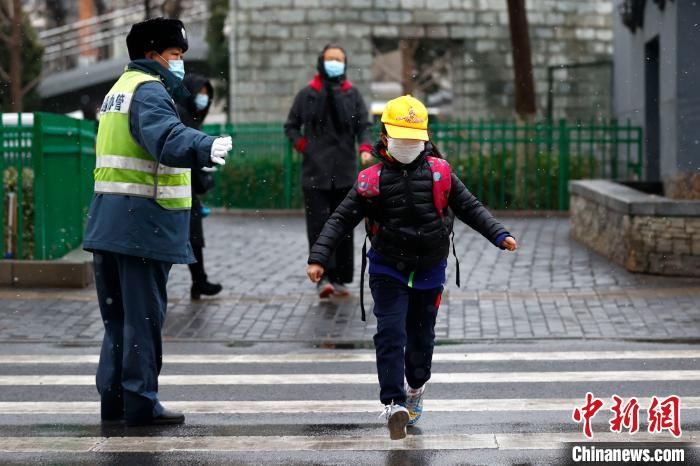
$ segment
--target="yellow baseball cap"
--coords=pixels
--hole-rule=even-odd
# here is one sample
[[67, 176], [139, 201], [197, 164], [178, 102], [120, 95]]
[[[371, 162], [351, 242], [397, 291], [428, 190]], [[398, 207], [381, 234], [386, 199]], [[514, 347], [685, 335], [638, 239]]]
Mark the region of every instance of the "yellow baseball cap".
[[387, 102], [382, 115], [381, 122], [384, 124], [389, 137], [396, 139], [413, 139], [427, 141], [429, 140], [427, 128], [428, 126], [428, 112], [425, 106], [417, 99], [408, 94], [394, 99]]

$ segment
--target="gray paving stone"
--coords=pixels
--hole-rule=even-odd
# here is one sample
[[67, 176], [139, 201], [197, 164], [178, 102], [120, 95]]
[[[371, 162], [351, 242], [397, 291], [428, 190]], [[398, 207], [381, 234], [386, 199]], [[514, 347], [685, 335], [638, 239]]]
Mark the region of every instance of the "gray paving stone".
[[[521, 244], [518, 253], [507, 253], [489, 245], [482, 237], [461, 224], [456, 230], [456, 242], [462, 270], [462, 288], [454, 286], [454, 260], [450, 257], [446, 289], [436, 328], [438, 339], [562, 337], [651, 338], [696, 338], [700, 329], [700, 280], [673, 278], [631, 274], [569, 239], [567, 218], [508, 218], [502, 219]], [[189, 272], [185, 266], [173, 266], [168, 289], [170, 304], [164, 332], [167, 338], [234, 340], [371, 340], [377, 324], [371, 311], [371, 294], [366, 290], [367, 323], [359, 320], [359, 271], [362, 231], [359, 227], [355, 234], [357, 271], [350, 298], [319, 301], [304, 272], [308, 251], [302, 217], [242, 217], [222, 215], [206, 220], [205, 264], [211, 279], [224, 285], [222, 296], [198, 302], [189, 302]], [[93, 290], [71, 292], [47, 290], [38, 293], [0, 287], [0, 340], [101, 340], [102, 324]]]

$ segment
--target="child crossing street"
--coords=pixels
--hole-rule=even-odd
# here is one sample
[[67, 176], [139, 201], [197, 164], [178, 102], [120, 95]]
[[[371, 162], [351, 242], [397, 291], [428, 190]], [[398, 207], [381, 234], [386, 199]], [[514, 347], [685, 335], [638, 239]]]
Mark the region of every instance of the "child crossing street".
[[[383, 415], [387, 421], [391, 439], [405, 438], [407, 425], [415, 425], [421, 417], [426, 383], [430, 378], [435, 336], [435, 325], [443, 289], [451, 236], [455, 217], [470, 226], [499, 248], [513, 251], [518, 248], [516, 241], [454, 174], [428, 136], [428, 111], [420, 101], [407, 95], [388, 102], [383, 113], [380, 139], [372, 153], [381, 162], [360, 172], [354, 186], [326, 223], [310, 252], [307, 273], [312, 282], [318, 282], [322, 277], [334, 250], [345, 235], [364, 218], [372, 248], [366, 255], [363, 249], [363, 276], [365, 260], [369, 259], [369, 281], [378, 325], [374, 340], [381, 401], [385, 407]], [[364, 319], [364, 307], [361, 294], [361, 305]], [[457, 266], [457, 280], [459, 285], [459, 266]]]

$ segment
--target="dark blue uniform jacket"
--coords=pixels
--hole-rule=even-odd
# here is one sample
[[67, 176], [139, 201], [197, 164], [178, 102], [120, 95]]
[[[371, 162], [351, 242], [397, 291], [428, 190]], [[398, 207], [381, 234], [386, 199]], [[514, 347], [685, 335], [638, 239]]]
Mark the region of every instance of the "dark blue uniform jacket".
[[[89, 251], [107, 251], [173, 263], [191, 263], [195, 262], [188, 239], [190, 210], [168, 210], [161, 207], [153, 200], [141, 197], [105, 194], [94, 194], [88, 217], [83, 248]], [[167, 70], [151, 60], [138, 60], [129, 64], [129, 69], [138, 69], [161, 78], [163, 83], [151, 82], [141, 85], [133, 97], [129, 113], [130, 131], [136, 142], [162, 164], [172, 167], [199, 169], [204, 166], [211, 166], [210, 153], [214, 138], [182, 124], [176, 110], [172, 95], [178, 98], [184, 92], [180, 82]]]

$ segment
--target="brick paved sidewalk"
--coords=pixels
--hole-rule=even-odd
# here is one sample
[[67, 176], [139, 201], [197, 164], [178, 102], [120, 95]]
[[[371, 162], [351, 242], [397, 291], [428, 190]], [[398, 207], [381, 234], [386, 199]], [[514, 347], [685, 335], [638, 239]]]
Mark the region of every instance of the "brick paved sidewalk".
[[[505, 253], [495, 248], [479, 235], [463, 226], [457, 228], [457, 247], [462, 269], [462, 289], [454, 285], [454, 259], [450, 259], [447, 289], [436, 330], [440, 339], [583, 337], [632, 338], [696, 338], [700, 333], [700, 280], [633, 275], [568, 239], [568, 218], [503, 218], [504, 222], [518, 239], [521, 247], [517, 253]], [[205, 231], [208, 246], [205, 250], [206, 269], [212, 280], [221, 282], [225, 289], [221, 296], [198, 303], [189, 302], [189, 274], [186, 266], [174, 266], [169, 284], [170, 304], [165, 332], [168, 338], [232, 340], [371, 340], [376, 324], [370, 311], [367, 324], [359, 321], [359, 264], [362, 229], [356, 231], [356, 277], [351, 298], [318, 302], [314, 286], [304, 277], [307, 248], [302, 217], [259, 218], [221, 215], [206, 219]], [[103, 331], [93, 289], [76, 291], [56, 290], [32, 291], [0, 288], [0, 340], [16, 339], [99, 340]], [[371, 297], [366, 289], [366, 298], [371, 310]]]

